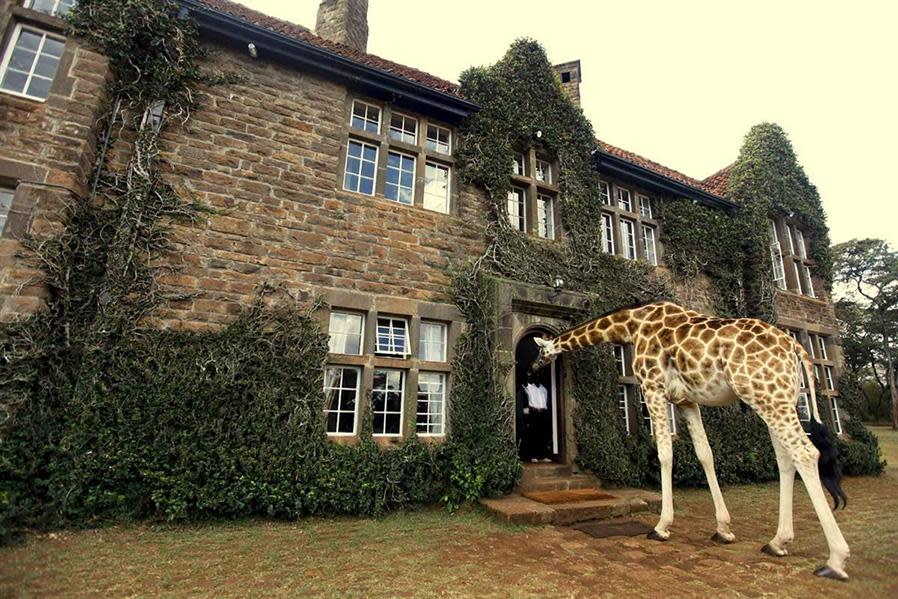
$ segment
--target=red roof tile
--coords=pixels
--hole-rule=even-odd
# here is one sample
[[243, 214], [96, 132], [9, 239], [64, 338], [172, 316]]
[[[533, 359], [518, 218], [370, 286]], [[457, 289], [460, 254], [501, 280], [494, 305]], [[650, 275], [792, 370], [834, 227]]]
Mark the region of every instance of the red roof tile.
[[[693, 178], [629, 151], [617, 147], [600, 140], [596, 140], [598, 145], [601, 150], [638, 166], [645, 168], [663, 176], [701, 191], [707, 192], [722, 198], [724, 198], [725, 194], [705, 184], [707, 180], [703, 182]], [[725, 192], [725, 184], [723, 190]]]
[[703, 180], [702, 183], [710, 190], [718, 196], [725, 197], [729, 181], [731, 169], [733, 165], [732, 163]]
[[228, 0], [197, 0], [202, 4], [218, 12], [226, 14], [276, 33], [282, 34], [336, 54], [364, 65], [402, 78], [437, 91], [461, 98], [457, 84], [439, 78], [422, 71], [387, 60], [371, 54], [360, 52], [342, 44], [327, 40], [316, 35], [303, 26], [275, 18], [232, 1]]

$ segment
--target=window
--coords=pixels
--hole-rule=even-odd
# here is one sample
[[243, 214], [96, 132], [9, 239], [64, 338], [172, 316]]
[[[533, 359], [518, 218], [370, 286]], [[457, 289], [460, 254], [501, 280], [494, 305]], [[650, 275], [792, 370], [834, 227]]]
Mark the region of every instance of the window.
[[789, 254], [793, 255], [796, 254], [794, 241], [793, 238], [793, 227], [790, 225], [786, 225], [786, 235], [788, 244]]
[[615, 361], [618, 371], [621, 376], [626, 376], [625, 349], [623, 345], [616, 344], [612, 346], [614, 354]]
[[811, 297], [816, 297], [812, 278], [810, 269], [808, 266], [804, 265], [802, 270], [804, 279], [803, 285], [805, 290], [805, 293]]
[[629, 398], [629, 389], [627, 385], [619, 385], [619, 391], [618, 395], [619, 403], [619, 408], [622, 412], [627, 434], [630, 434], [630, 427], [628, 410]]
[[65, 44], [63, 39], [34, 28], [17, 25], [14, 30], [12, 40], [5, 53], [0, 71], [0, 90], [38, 100], [45, 100], [48, 96]]
[[362, 354], [363, 324], [364, 320], [362, 315], [335, 311], [330, 313], [329, 330], [329, 352], [339, 354], [358, 355]]
[[417, 119], [394, 111], [391, 116], [389, 135], [391, 139], [411, 144], [417, 144]]
[[536, 159], [536, 180], [540, 182], [549, 183], [549, 184], [553, 183], [552, 168], [550, 163], [544, 160]]
[[357, 417], [356, 419], [359, 393], [360, 373], [359, 368], [345, 367], [327, 367], [325, 375], [325, 403], [326, 433], [336, 435], [355, 435]]
[[804, 293], [803, 280], [801, 274], [801, 270], [797, 261], [792, 261], [793, 269], [793, 273], [796, 281], [797, 289], [799, 293]]
[[165, 100], [161, 100], [153, 103], [145, 110], [141, 124], [141, 129], [148, 126], [157, 131], [160, 129], [162, 122], [165, 106]]
[[8, 216], [11, 209], [15, 191], [13, 189], [0, 187], [0, 235], [3, 234]]
[[520, 231], [526, 231], [525, 196], [524, 190], [520, 188], [513, 188], [508, 193], [508, 199], [507, 206], [509, 221], [512, 227]]
[[824, 366], [824, 372], [826, 389], [830, 391], [834, 391], [835, 389], [833, 370], [832, 366]]
[[621, 242], [625, 257], [634, 261], [637, 257], [636, 250], [635, 231], [634, 222], [625, 219], [621, 219], [620, 224]]
[[368, 195], [374, 195], [378, 150], [376, 146], [350, 139], [347, 149], [347, 159], [343, 186], [345, 190], [361, 193]]
[[809, 403], [809, 398], [806, 392], [803, 391], [799, 393], [796, 409], [799, 420], [803, 422], [810, 422], [811, 418], [811, 411]]
[[653, 227], [642, 225], [642, 237], [643, 247], [645, 254], [645, 258], [648, 263], [655, 266], [658, 264], [655, 240], [655, 231]]
[[804, 236], [802, 231], [798, 228], [794, 229], [796, 236], [796, 243], [799, 254], [801, 258], [805, 259], [807, 258], [807, 254]]
[[519, 153], [514, 156], [512, 167], [513, 174], [520, 176], [526, 176], [526, 167], [525, 169], [526, 159], [524, 153]]
[[648, 196], [642, 195], [637, 196], [639, 200], [640, 214], [642, 218], [652, 219], [653, 217], [651, 202], [651, 200]]
[[838, 399], [832, 396], [829, 398], [831, 407], [834, 425], [836, 434], [841, 435], [842, 431], [841, 419], [838, 404]]
[[425, 165], [425, 181], [423, 197], [423, 207], [430, 210], [445, 213], [449, 213], [450, 173], [450, 168], [436, 163], [427, 162]]
[[614, 256], [615, 250], [613, 231], [613, 220], [611, 214], [602, 214], [602, 247], [605, 252]]
[[420, 372], [418, 378], [418, 383], [416, 413], [416, 430], [418, 434], [428, 436], [432, 435], [436, 436], [444, 434], [446, 383], [446, 375], [441, 373], [430, 373]]
[[420, 329], [419, 346], [419, 358], [422, 360], [436, 362], [445, 362], [447, 359], [447, 325], [440, 323], [428, 322], [422, 321]]
[[602, 205], [612, 205], [611, 199], [610, 190], [608, 183], [603, 181], [599, 181], [599, 194]]
[[400, 370], [384, 369], [375, 369], [372, 393], [373, 434], [377, 436], [399, 436], [401, 432], [402, 418], [404, 403], [405, 372]]
[[377, 332], [375, 353], [379, 354], [405, 356], [409, 353], [408, 348], [408, 329], [406, 319], [396, 318], [382, 317], [377, 319]]
[[449, 154], [451, 153], [451, 132], [447, 129], [436, 125], [428, 124], [427, 131], [426, 150]]
[[64, 16], [71, 10], [74, 5], [76, 0], [26, 0], [25, 7], [55, 16]]
[[771, 240], [771, 244], [770, 249], [773, 268], [774, 282], [779, 289], [786, 289], [782, 250], [780, 244], [777, 232], [776, 226], [773, 220], [769, 220], [769, 228]]
[[351, 120], [351, 127], [371, 133], [380, 133], [380, 109], [376, 106], [354, 99]]
[[543, 194], [539, 194], [537, 200], [537, 217], [538, 235], [543, 238], [551, 240], [555, 238], [554, 212], [554, 199], [550, 196]]
[[629, 190], [622, 188], [616, 188], [617, 193], [617, 197], [618, 207], [626, 211], [632, 212], [632, 202]]
[[388, 156], [384, 194], [386, 198], [407, 205], [412, 205], [414, 200], [415, 157], [389, 151]]
[[820, 335], [816, 335], [817, 346], [819, 350], [819, 355], [820, 359], [824, 360], [828, 360], [828, 357], [826, 343], [826, 338]]

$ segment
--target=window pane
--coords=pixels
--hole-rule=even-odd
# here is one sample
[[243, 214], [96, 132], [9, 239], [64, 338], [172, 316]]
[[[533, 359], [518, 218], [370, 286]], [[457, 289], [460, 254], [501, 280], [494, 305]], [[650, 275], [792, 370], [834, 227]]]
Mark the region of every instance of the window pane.
[[11, 209], [12, 203], [14, 196], [14, 190], [6, 188], [0, 188], [0, 234], [3, 233], [9, 212]]
[[603, 181], [599, 181], [599, 192], [601, 203], [605, 205], [610, 205], [613, 203], [611, 201], [609, 185]]
[[426, 149], [432, 151], [448, 154], [450, 153], [450, 135], [449, 130], [435, 125], [428, 125], [427, 130], [427, 136]]
[[0, 88], [15, 93], [24, 94], [37, 99], [45, 99], [48, 95], [58, 67], [59, 59], [64, 48], [64, 43], [50, 37], [45, 33], [22, 28], [17, 28], [4, 71], [0, 80]]
[[395, 355], [407, 355], [407, 323], [404, 319], [384, 318], [378, 318], [377, 325], [377, 332], [376, 353]]
[[363, 317], [358, 314], [354, 314], [338, 312], [332, 312], [330, 316], [329, 332], [330, 336], [329, 343], [329, 351], [333, 353], [357, 355], [361, 354], [361, 343], [363, 331]]
[[632, 211], [632, 203], [629, 191], [625, 189], [621, 188], [617, 188], [618, 206], [622, 209], [628, 211]]
[[426, 322], [421, 323], [419, 346], [419, 356], [421, 360], [444, 362], [446, 361], [446, 337], [447, 329], [446, 324]]
[[425, 184], [423, 198], [423, 206], [428, 209], [444, 213], [448, 213], [449, 200], [449, 168], [431, 163], [427, 163], [425, 170]]
[[346, 171], [344, 177], [344, 189], [351, 191], [373, 195], [376, 175], [377, 147], [350, 139], [347, 149]]
[[538, 236], [548, 239], [555, 239], [554, 209], [554, 201], [552, 197], [540, 194], [537, 200]]
[[611, 215], [607, 214], [602, 214], [602, 220], [603, 224], [602, 231], [602, 247], [605, 252], [612, 255], [615, 254], [613, 232], [613, 220]]
[[516, 154], [513, 160], [513, 172], [515, 175], [524, 176], [526, 175], [525, 160], [524, 154]]
[[508, 194], [507, 208], [510, 225], [520, 231], [526, 231], [526, 226], [525, 206], [524, 202], [525, 194], [524, 190], [517, 188], [513, 188]]
[[374, 376], [374, 383], [372, 391], [372, 409], [374, 417], [374, 435], [398, 435], [401, 431], [401, 419], [403, 408], [403, 403], [405, 372], [397, 370], [375, 369]]
[[654, 228], [646, 226], [642, 226], [642, 237], [643, 245], [646, 256], [646, 260], [649, 264], [656, 265], [658, 264], [657, 259]]
[[325, 398], [326, 432], [332, 434], [338, 433], [351, 434], [355, 432], [355, 427], [358, 392], [359, 372], [356, 368], [342, 367], [328, 367], [325, 372]]
[[415, 162], [415, 158], [394, 152], [389, 152], [386, 176], [386, 183], [384, 193], [385, 197], [403, 204], [409, 205], [413, 204], [413, 193]]
[[636, 246], [635, 241], [634, 222], [622, 219], [620, 221], [620, 229], [623, 254], [626, 258], [636, 260]]
[[49, 94], [50, 87], [52, 82], [50, 79], [34, 76], [31, 80], [26, 92], [27, 95], [40, 98], [46, 98]]
[[640, 213], [643, 218], [652, 218], [652, 212], [651, 201], [649, 197], [645, 196], [639, 196], [640, 204]]
[[423, 372], [419, 374], [416, 410], [416, 428], [418, 433], [428, 435], [440, 435], [444, 433], [443, 424], [444, 420], [443, 416], [445, 409], [445, 375], [440, 373], [427, 373]]
[[411, 144], [417, 143], [417, 120], [411, 117], [398, 113], [393, 113], [391, 117], [390, 130], [390, 138], [396, 140]]

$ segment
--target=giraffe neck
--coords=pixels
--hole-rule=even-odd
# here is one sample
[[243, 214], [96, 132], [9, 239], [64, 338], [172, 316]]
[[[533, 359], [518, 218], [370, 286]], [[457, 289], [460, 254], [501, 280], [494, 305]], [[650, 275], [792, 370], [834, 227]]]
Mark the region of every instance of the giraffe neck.
[[632, 342], [632, 334], [630, 324], [631, 320], [626, 310], [592, 320], [560, 334], [554, 339], [558, 348], [563, 352], [576, 350], [602, 343], [626, 344]]

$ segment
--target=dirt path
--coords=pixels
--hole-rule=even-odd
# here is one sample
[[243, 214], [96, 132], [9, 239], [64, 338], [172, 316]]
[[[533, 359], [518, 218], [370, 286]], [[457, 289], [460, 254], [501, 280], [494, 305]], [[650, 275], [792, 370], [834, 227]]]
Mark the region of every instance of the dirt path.
[[22, 545], [0, 549], [0, 596], [104, 596], [245, 597], [250, 596], [401, 597], [697, 597], [898, 597], [898, 433], [877, 428], [890, 466], [882, 477], [847, 479], [845, 486], [852, 504], [837, 516], [853, 552], [847, 568], [853, 579], [845, 584], [813, 577], [811, 571], [826, 560], [826, 544], [801, 483], [795, 486], [795, 540], [790, 558], [772, 559], [758, 550], [775, 533], [778, 489], [776, 484], [724, 488], [738, 542], [722, 548], [708, 540], [714, 530], [713, 506], [706, 490], [676, 490], [676, 517], [670, 542], [660, 544], [640, 537], [595, 539], [572, 529], [548, 527], [513, 528], [499, 525], [477, 511], [450, 516], [440, 509], [398, 514], [379, 520], [311, 519], [293, 523], [255, 521], [189, 526], [132, 526], [34, 536]]

